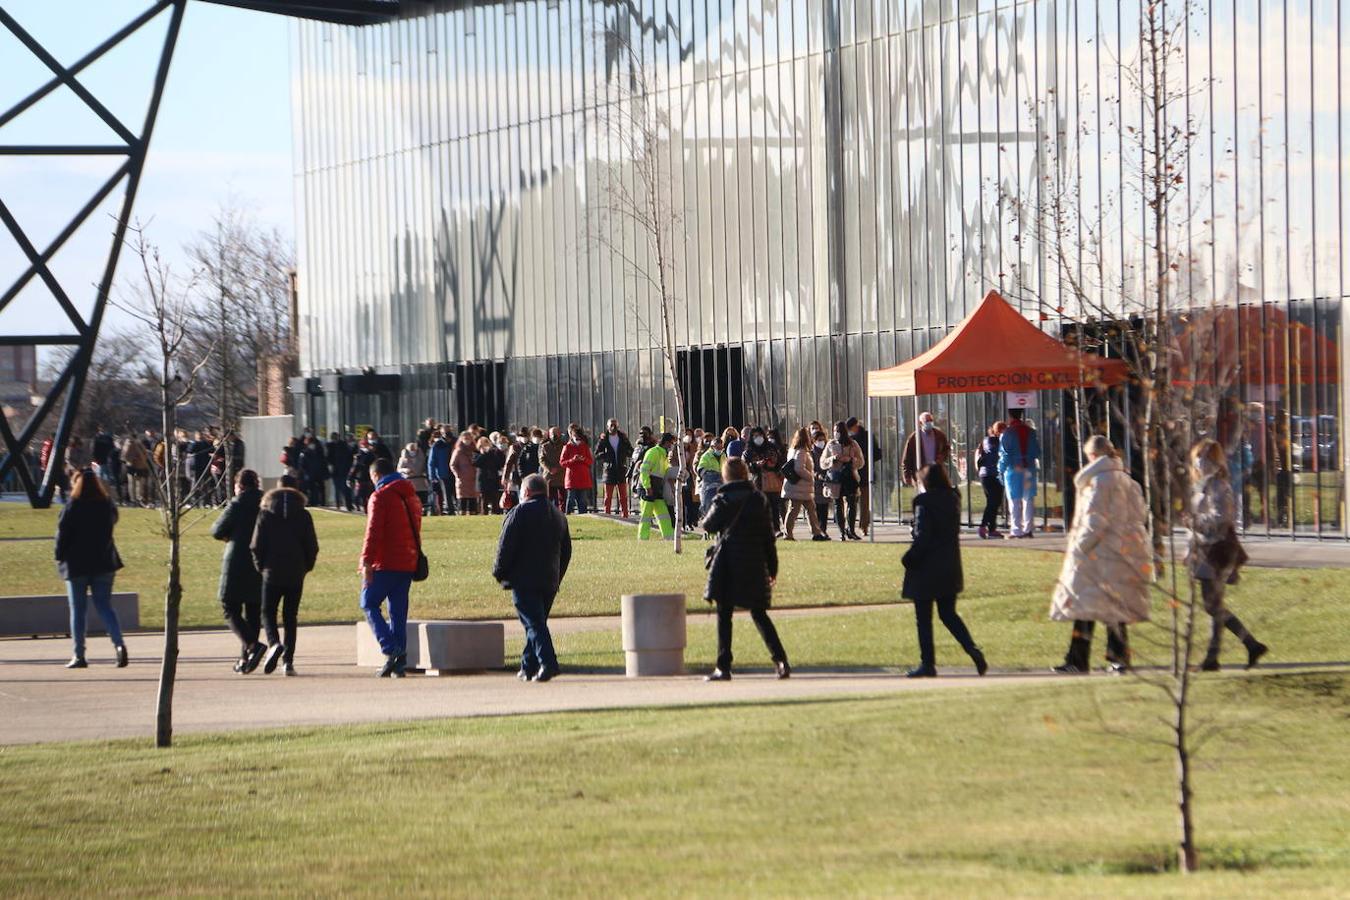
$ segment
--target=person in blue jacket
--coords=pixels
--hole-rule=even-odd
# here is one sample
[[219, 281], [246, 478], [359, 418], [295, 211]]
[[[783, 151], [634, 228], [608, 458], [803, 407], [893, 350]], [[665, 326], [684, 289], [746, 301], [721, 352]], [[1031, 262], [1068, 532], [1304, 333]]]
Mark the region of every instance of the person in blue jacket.
[[443, 429], [435, 433], [435, 438], [431, 443], [427, 454], [428, 466], [428, 476], [432, 497], [431, 509], [434, 514], [449, 514], [450, 499], [454, 493], [453, 482], [449, 462], [454, 443]]
[[1009, 413], [1008, 426], [1000, 438], [998, 473], [1005, 487], [1009, 508], [1010, 538], [1031, 538], [1034, 530], [1034, 506], [1041, 453], [1039, 442], [1035, 429], [1024, 420], [1024, 409], [1011, 409]]

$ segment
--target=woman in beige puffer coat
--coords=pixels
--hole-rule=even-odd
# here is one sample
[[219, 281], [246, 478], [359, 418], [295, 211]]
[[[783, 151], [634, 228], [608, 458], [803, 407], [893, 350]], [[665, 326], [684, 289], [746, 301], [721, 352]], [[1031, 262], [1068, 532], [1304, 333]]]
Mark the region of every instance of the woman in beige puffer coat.
[[1107, 661], [1117, 672], [1130, 665], [1126, 625], [1149, 620], [1154, 569], [1146, 505], [1142, 490], [1125, 469], [1107, 438], [1094, 435], [1083, 444], [1088, 463], [1075, 477], [1076, 500], [1072, 527], [1069, 531], [1063, 568], [1054, 591], [1050, 614], [1054, 621], [1073, 621], [1073, 635], [1064, 664], [1053, 669], [1060, 674], [1086, 674], [1089, 669], [1089, 654], [1095, 622], [1109, 625]]

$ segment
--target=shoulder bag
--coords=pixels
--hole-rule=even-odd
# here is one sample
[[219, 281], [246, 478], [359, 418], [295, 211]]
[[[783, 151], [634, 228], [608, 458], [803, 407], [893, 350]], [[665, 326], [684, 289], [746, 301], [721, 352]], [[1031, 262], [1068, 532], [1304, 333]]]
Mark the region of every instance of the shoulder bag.
[[423, 552], [419, 533], [411, 509], [404, 500], [405, 512], [407, 513], [411, 531], [417, 548], [417, 561], [412, 580], [417, 583], [427, 580], [429, 576], [429, 561]]

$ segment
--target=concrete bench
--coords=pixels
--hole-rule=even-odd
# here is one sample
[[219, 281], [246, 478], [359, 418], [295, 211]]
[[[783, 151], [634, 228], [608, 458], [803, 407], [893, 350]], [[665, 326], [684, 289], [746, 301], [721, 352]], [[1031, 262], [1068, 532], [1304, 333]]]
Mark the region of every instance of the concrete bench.
[[[17, 636], [68, 635], [70, 631], [70, 616], [68, 598], [64, 595], [0, 597], [0, 636]], [[126, 632], [140, 628], [138, 593], [112, 593], [111, 604], [118, 617], [121, 628]], [[106, 627], [91, 602], [87, 619], [87, 634], [106, 634]]]
[[[505, 626], [498, 622], [409, 620], [407, 624], [406, 645], [409, 669], [433, 675], [500, 669], [505, 665]], [[357, 666], [377, 668], [384, 664], [385, 658], [367, 622], [356, 623]]]
[[684, 652], [687, 642], [687, 616], [685, 595], [681, 594], [623, 595], [621, 601], [622, 640], [627, 677], [669, 676], [680, 675], [684, 673]]

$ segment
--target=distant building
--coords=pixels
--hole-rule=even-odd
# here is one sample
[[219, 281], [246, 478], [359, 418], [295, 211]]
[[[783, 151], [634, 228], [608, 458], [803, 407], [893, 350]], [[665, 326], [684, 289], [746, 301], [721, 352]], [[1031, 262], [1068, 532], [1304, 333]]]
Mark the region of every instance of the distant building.
[[33, 398], [37, 391], [37, 354], [35, 345], [23, 346], [0, 346], [0, 406], [3, 406], [7, 415], [16, 414], [33, 406]]

